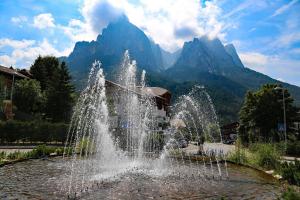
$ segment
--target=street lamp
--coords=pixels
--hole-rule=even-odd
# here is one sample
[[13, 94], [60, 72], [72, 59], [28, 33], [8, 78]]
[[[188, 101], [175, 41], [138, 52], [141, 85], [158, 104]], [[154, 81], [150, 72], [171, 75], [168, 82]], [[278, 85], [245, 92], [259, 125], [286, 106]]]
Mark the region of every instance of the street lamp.
[[283, 105], [283, 110], [284, 122], [284, 126], [285, 142], [285, 152], [287, 148], [287, 134], [286, 119], [286, 112], [285, 99], [285, 95], [284, 97], [285, 92], [284, 88], [278, 86], [274, 88], [276, 89], [274, 90], [279, 90], [277, 91], [281, 90], [282, 91]]

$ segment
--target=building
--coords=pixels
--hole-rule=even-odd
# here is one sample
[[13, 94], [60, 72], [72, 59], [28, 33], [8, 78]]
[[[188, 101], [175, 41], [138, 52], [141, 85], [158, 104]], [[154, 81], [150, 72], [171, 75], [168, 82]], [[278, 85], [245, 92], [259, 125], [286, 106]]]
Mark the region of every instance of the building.
[[26, 70], [22, 70], [18, 71], [14, 69], [11, 66], [10, 68], [6, 67], [0, 65], [0, 101], [1, 99], [0, 105], [1, 111], [4, 115], [6, 119], [12, 119], [14, 115], [12, 110], [13, 110], [12, 98], [13, 96], [13, 90], [14, 82], [21, 79], [30, 78], [27, 76], [23, 74], [27, 74], [30, 75], [30, 73]]
[[[108, 102], [113, 101], [114, 105], [115, 106], [118, 113], [123, 112], [120, 110], [118, 110], [118, 106], [121, 102], [119, 101], [123, 101], [119, 98], [122, 92], [129, 92], [127, 91], [134, 93], [139, 97], [141, 97], [145, 95], [152, 97], [154, 102], [155, 102], [155, 108], [156, 108], [153, 112], [157, 122], [159, 123], [159, 127], [163, 128], [164, 124], [169, 122], [170, 109], [171, 99], [171, 93], [167, 90], [163, 88], [157, 87], [137, 87], [135, 91], [129, 89], [122, 86], [121, 85], [108, 80], [107, 79], [105, 83], [106, 87], [106, 91], [108, 100]], [[117, 115], [111, 124], [115, 124], [115, 127], [119, 126], [118, 118]]]
[[227, 142], [229, 143], [234, 142], [237, 138], [238, 132], [239, 122], [232, 122], [234, 123], [227, 124], [222, 126], [221, 129], [222, 138], [225, 143]]

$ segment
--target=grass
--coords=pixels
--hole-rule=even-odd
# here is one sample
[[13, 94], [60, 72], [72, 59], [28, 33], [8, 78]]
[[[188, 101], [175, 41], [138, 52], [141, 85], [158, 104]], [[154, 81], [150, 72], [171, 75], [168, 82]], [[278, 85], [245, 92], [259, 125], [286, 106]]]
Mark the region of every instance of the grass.
[[31, 151], [27, 152], [23, 152], [17, 151], [11, 153], [1, 152], [0, 153], [0, 164], [4, 164], [8, 162], [21, 160], [26, 159], [32, 159], [44, 157], [46, 156], [50, 156], [50, 154], [55, 153], [58, 155], [62, 155], [63, 153], [63, 148], [61, 147], [49, 147], [45, 145], [40, 145], [36, 147]]
[[291, 188], [290, 187], [281, 195], [283, 196], [281, 196], [283, 200], [299, 200], [300, 198], [300, 193], [298, 192], [297, 192]]
[[262, 170], [273, 170], [278, 174], [282, 175], [283, 179], [287, 181], [290, 184], [300, 186], [300, 161], [295, 160], [294, 163], [280, 163], [280, 159], [283, 154], [282, 148], [276, 144], [272, 144], [260, 143], [253, 144], [246, 148], [241, 145], [239, 141], [237, 141], [236, 146], [236, 150], [228, 156], [228, 160], [238, 164], [241, 164], [253, 167]]

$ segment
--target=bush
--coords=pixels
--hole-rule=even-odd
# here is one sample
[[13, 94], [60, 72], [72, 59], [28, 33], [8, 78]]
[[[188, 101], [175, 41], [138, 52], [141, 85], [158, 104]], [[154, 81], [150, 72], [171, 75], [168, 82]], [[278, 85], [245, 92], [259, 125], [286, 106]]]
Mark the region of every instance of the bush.
[[258, 166], [269, 169], [276, 169], [280, 165], [280, 161], [279, 163], [281, 153], [280, 152], [276, 146], [271, 144], [255, 144], [250, 146], [250, 151], [254, 152], [256, 156], [256, 161]]
[[288, 190], [283, 193], [282, 198], [282, 199], [287, 200], [299, 200], [300, 198], [300, 194], [294, 191], [293, 189], [289, 188], [288, 189]]
[[230, 154], [229, 155], [228, 160], [229, 160], [238, 164], [244, 164], [248, 163], [248, 159], [246, 155], [245, 149], [242, 147], [241, 140], [239, 137], [236, 141], [235, 147], [236, 147], [234, 152]]
[[15, 152], [8, 154], [7, 157], [8, 160], [17, 160], [21, 158], [22, 158], [22, 153], [18, 151], [15, 151]]
[[6, 152], [0, 152], [0, 160], [7, 158], [6, 157]]
[[300, 141], [289, 141], [287, 144], [287, 152], [285, 152], [289, 155], [294, 156], [300, 156]]
[[237, 148], [235, 151], [229, 154], [228, 159], [229, 160], [235, 163], [240, 164], [246, 164], [248, 163], [248, 159], [246, 155], [245, 149]]
[[93, 141], [87, 138], [88, 137], [83, 137], [79, 142], [77, 146], [76, 145], [76, 149], [75, 152], [79, 154], [85, 155], [86, 154], [94, 153], [96, 151], [95, 146], [92, 142]]
[[54, 141], [63, 143], [66, 139], [68, 130], [68, 124], [60, 123], [53, 123], [42, 121], [32, 121], [28, 122], [24, 121], [18, 121], [13, 120], [5, 122], [0, 121], [0, 143], [11, 143], [16, 142], [21, 140], [31, 142], [52, 142]]
[[295, 159], [294, 163], [288, 163], [286, 162], [281, 165], [282, 175], [283, 179], [287, 180], [290, 184], [292, 184], [300, 186], [300, 161], [296, 160]]

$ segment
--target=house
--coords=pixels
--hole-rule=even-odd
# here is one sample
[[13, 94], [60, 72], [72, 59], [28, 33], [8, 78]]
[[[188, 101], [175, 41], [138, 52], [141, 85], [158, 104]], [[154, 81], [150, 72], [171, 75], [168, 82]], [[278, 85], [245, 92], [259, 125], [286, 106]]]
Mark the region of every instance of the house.
[[27, 74], [26, 73], [29, 75], [31, 74], [25, 70], [22, 70], [18, 71], [14, 69], [11, 66], [10, 68], [6, 67], [0, 65], [0, 100], [3, 102], [0, 102], [1, 106], [0, 107], [2, 112], [3, 112], [6, 119], [12, 119], [14, 115], [12, 110], [13, 110], [12, 98], [13, 96], [13, 90], [14, 82], [21, 79], [30, 78], [27, 76], [23, 74]]
[[[158, 122], [160, 129], [163, 129], [164, 124], [169, 122], [170, 109], [171, 99], [171, 93], [167, 90], [163, 88], [157, 87], [137, 87], [135, 91], [129, 89], [122, 86], [121, 85], [108, 80], [107, 79], [105, 83], [108, 100], [109, 101], [113, 101], [115, 106], [118, 113], [122, 112], [122, 107], [118, 108], [118, 104], [119, 106], [122, 100], [119, 97], [122, 92], [131, 92], [135, 94], [139, 97], [145, 96], [145, 95], [153, 99], [153, 102], [155, 102], [155, 109], [153, 112], [157, 122]], [[113, 117], [111, 117], [113, 121], [111, 124], [114, 124], [115, 127], [120, 126], [119, 122], [117, 121], [119, 120], [117, 116]]]
[[231, 142], [236, 140], [237, 138], [238, 132], [239, 122], [235, 122], [228, 124], [224, 125], [221, 127], [221, 131], [222, 137], [224, 142]]

